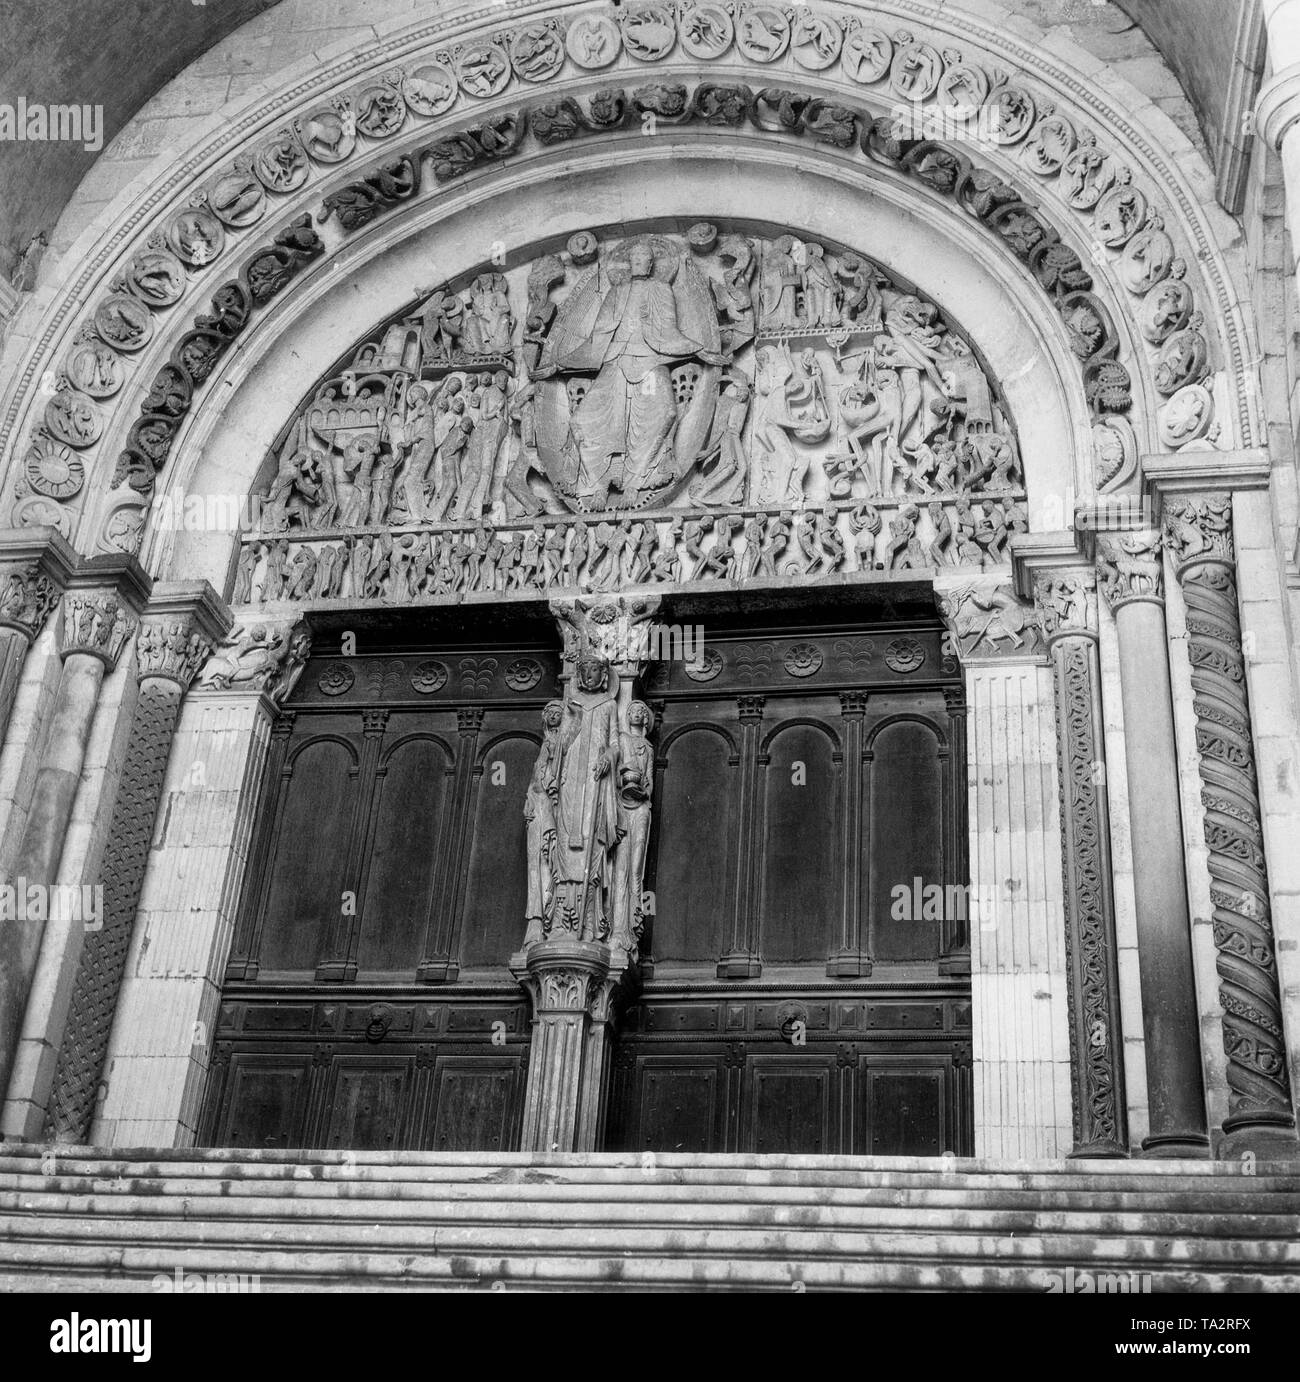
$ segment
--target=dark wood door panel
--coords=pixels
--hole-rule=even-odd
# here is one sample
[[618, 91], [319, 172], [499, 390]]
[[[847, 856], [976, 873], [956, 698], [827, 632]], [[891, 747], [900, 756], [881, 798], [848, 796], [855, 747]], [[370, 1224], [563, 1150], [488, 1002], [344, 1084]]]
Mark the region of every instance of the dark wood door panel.
[[959, 1149], [954, 1145], [954, 1087], [952, 1063], [948, 1056], [905, 1055], [865, 1057], [860, 1073], [864, 1126], [861, 1150], [871, 1155], [906, 1156], [936, 1156]]
[[820, 1154], [838, 1146], [838, 1130], [832, 1126], [832, 1090], [836, 1075], [835, 1056], [788, 1055], [752, 1056], [747, 1066], [743, 1097], [743, 1124], [748, 1130], [746, 1150], [758, 1153]]
[[325, 1097], [323, 1145], [331, 1149], [366, 1150], [390, 1150], [406, 1148], [413, 1066], [413, 1059], [369, 1056], [336, 1056], [333, 1061]]
[[449, 1056], [439, 1058], [435, 1064], [433, 1090], [420, 1143], [421, 1149], [439, 1151], [493, 1151], [512, 1150], [517, 1146], [526, 1065], [520, 1056], [498, 1058]]
[[639, 1097], [637, 1101], [635, 1148], [666, 1152], [707, 1152], [720, 1150], [724, 1133], [725, 1074], [720, 1057], [716, 1056], [645, 1056], [638, 1061]]
[[304, 1146], [312, 1069], [311, 1051], [271, 1053], [236, 1052], [231, 1055], [213, 1142], [221, 1146], [290, 1150]]

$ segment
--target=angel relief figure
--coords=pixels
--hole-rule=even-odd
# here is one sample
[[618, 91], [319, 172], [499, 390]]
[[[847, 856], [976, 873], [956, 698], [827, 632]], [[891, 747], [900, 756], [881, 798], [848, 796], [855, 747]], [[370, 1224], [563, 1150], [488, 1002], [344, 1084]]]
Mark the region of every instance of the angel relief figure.
[[[534, 375], [541, 382], [535, 412], [537, 447], [545, 471], [562, 494], [582, 508], [632, 507], [664, 494], [689, 471], [708, 442], [718, 395], [720, 370], [731, 358], [721, 348], [716, 308], [706, 281], [667, 238], [641, 238], [615, 249], [563, 302]], [[591, 378], [585, 392], [570, 386], [574, 376]]]

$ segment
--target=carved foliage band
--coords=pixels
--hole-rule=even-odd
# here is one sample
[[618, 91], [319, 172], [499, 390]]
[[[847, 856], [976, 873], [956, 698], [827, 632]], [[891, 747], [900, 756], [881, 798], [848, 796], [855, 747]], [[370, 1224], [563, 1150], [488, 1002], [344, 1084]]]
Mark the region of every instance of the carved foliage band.
[[1065, 932], [1072, 1074], [1074, 1085], [1073, 1111], [1075, 1150], [1126, 1150], [1127, 1138], [1113, 908], [1106, 844], [1109, 829], [1103, 792], [1099, 791], [1096, 767], [1102, 754], [1094, 708], [1096, 653], [1089, 618], [1091, 593], [1077, 577], [1040, 578], [1036, 588], [1041, 619], [1050, 631], [1055, 689], [1066, 925]]
[[1231, 496], [1214, 495], [1167, 502], [1165, 529], [1186, 604], [1192, 681], [1197, 721], [1197, 746], [1212, 887], [1213, 921], [1231, 1104], [1225, 1130], [1259, 1123], [1293, 1127], [1269, 892], [1231, 544]]

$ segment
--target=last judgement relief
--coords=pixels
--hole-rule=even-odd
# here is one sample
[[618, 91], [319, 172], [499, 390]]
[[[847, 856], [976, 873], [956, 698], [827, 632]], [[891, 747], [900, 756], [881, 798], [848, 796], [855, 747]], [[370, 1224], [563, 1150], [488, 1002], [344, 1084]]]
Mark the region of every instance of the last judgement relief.
[[242, 544], [234, 590], [236, 604], [343, 600], [420, 601], [481, 594], [741, 582], [962, 566], [975, 571], [1006, 562], [1009, 536], [1026, 528], [1025, 495], [1014, 431], [992, 383], [959, 327], [908, 285], [896, 282], [864, 255], [789, 234], [757, 234], [700, 221], [685, 230], [620, 237], [578, 232], [563, 248], [508, 271], [493, 269], [422, 294], [412, 311], [377, 334], [314, 391], [270, 457], [258, 524]]

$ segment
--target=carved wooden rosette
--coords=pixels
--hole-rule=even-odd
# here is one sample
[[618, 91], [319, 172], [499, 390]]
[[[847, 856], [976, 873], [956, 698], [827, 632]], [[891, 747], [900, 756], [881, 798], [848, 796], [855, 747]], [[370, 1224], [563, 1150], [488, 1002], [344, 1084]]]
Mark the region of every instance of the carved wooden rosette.
[[1096, 768], [1104, 759], [1098, 686], [1096, 591], [1078, 574], [1039, 574], [1035, 584], [1036, 602], [1053, 669], [1056, 708], [1059, 792], [1063, 843], [1062, 860], [1066, 922], [1065, 933], [1073, 1105], [1074, 1158], [1127, 1156], [1128, 1140], [1107, 805]]
[[1212, 887], [1213, 919], [1229, 1089], [1229, 1115], [1222, 1127], [1241, 1146], [1252, 1136], [1295, 1127], [1285, 1048], [1280, 993], [1237, 597], [1230, 494], [1214, 494], [1167, 500], [1164, 528], [1186, 604], [1199, 766]]
[[144, 618], [137, 641], [138, 694], [102, 864], [103, 900], [100, 929], [87, 932], [76, 977], [67, 1025], [59, 1050], [43, 1133], [47, 1139], [71, 1145], [89, 1142], [115, 1012], [140, 899], [171, 746], [184, 694], [222, 626], [207, 610], [188, 609]]

